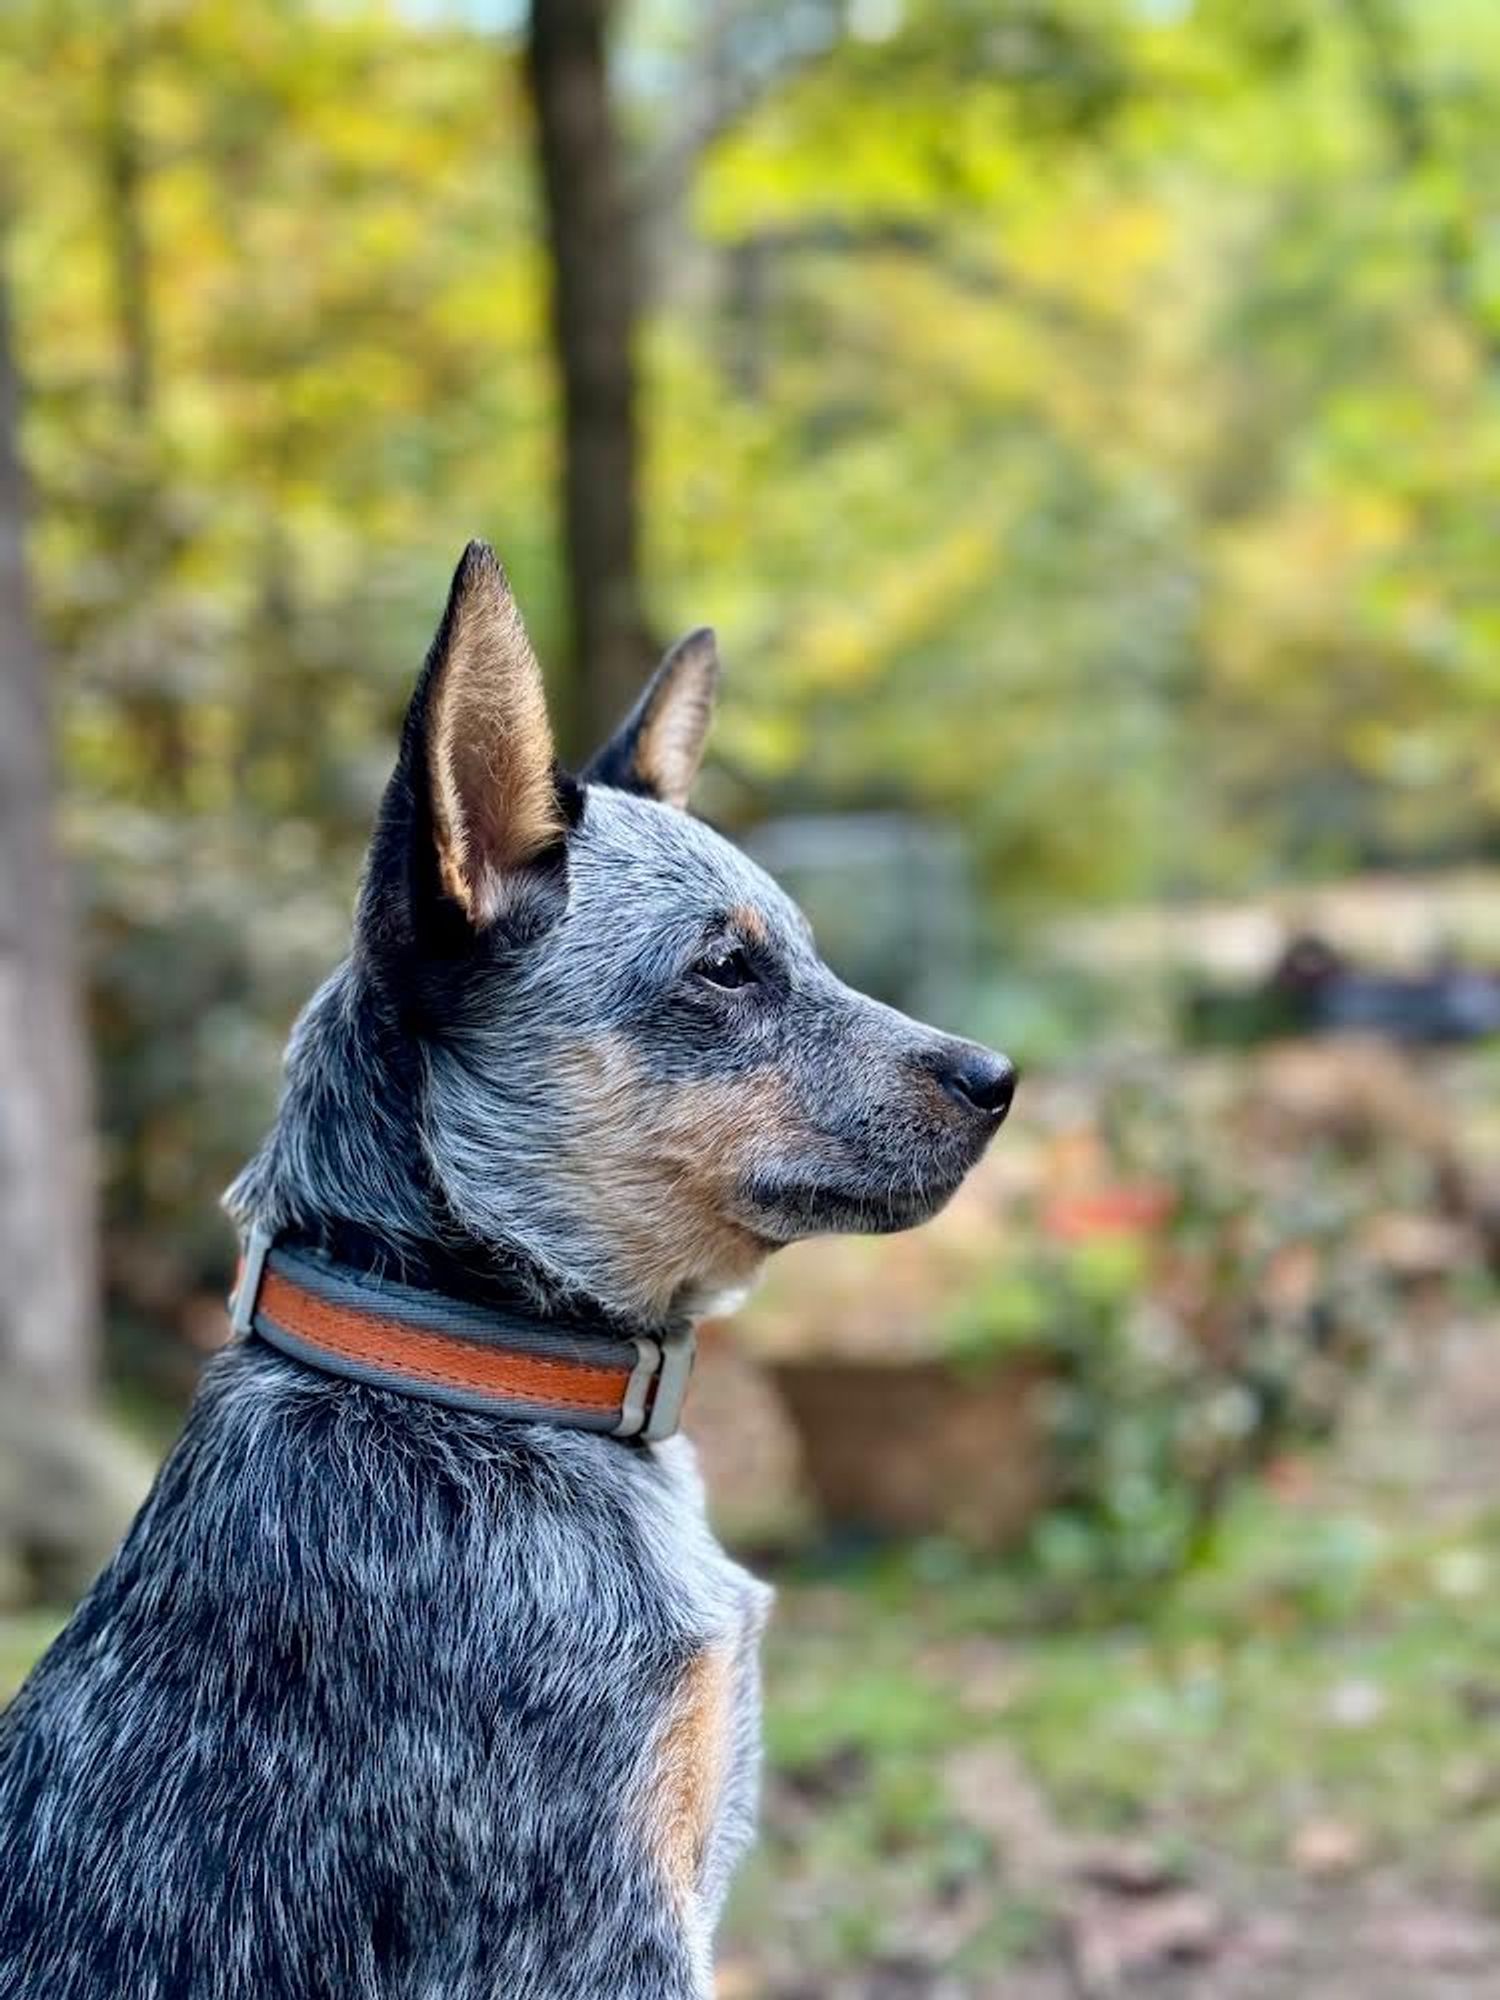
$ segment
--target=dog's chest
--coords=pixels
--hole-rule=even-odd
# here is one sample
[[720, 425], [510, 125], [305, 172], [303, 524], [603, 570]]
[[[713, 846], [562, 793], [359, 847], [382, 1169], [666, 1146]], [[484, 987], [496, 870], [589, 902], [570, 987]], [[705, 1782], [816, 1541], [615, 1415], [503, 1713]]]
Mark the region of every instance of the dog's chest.
[[673, 1587], [694, 1597], [697, 1635], [666, 1685], [643, 1754], [635, 1822], [648, 1862], [680, 1909], [711, 1921], [722, 1901], [732, 1869], [752, 1836], [758, 1790], [761, 1734], [759, 1650], [773, 1592], [728, 1557], [708, 1530], [692, 1447], [677, 1440], [661, 1454], [671, 1469], [671, 1553], [663, 1570]]
[[[126, 1546], [39, 1667], [0, 1744], [0, 1821], [24, 1865], [0, 1871], [0, 2000], [49, 1991], [101, 1999], [168, 1990], [150, 1981], [194, 1939], [194, 1978], [170, 1989], [193, 2000], [285, 2000], [315, 1990], [331, 1955], [356, 1970], [342, 1989], [365, 2000], [524, 2000], [697, 2000], [707, 1992], [711, 1927], [753, 1820], [759, 1750], [757, 1650], [771, 1595], [725, 1555], [709, 1532], [690, 1445], [680, 1441], [640, 1453], [577, 1433], [530, 1432], [308, 1378], [278, 1357], [240, 1350], [218, 1363]], [[6, 1943], [39, 1973], [23, 1990], [4, 1980]]]

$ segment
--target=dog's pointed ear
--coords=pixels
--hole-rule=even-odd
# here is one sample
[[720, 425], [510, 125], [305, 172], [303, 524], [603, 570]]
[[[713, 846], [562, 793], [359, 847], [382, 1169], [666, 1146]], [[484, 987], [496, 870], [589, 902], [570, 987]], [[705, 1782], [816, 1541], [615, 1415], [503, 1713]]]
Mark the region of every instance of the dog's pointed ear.
[[543, 927], [567, 900], [566, 840], [582, 795], [556, 764], [541, 673], [503, 569], [486, 543], [469, 543], [455, 572], [444, 614], [408, 710], [398, 762], [384, 800], [370, 852], [362, 902], [363, 929], [373, 942], [395, 947], [446, 927], [442, 914], [474, 933], [501, 923], [519, 937]]
[[430, 660], [433, 675], [426, 713], [426, 762], [440, 879], [478, 929], [508, 912], [519, 876], [564, 841], [568, 826], [559, 796], [553, 744], [541, 672], [503, 569], [487, 544], [471, 541], [459, 563]]
[[626, 720], [584, 769], [583, 779], [648, 796], [679, 808], [685, 807], [698, 770], [713, 712], [720, 669], [714, 631], [703, 627], [685, 636], [668, 652]]

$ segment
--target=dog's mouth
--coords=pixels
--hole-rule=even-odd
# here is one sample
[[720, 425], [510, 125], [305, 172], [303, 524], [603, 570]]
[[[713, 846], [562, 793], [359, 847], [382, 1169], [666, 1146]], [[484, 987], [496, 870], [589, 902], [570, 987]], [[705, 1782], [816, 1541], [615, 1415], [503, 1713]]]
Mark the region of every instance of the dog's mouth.
[[919, 1181], [857, 1184], [779, 1173], [761, 1173], [743, 1183], [739, 1202], [747, 1226], [770, 1245], [782, 1245], [804, 1237], [828, 1233], [876, 1234], [895, 1233], [927, 1221], [940, 1210], [958, 1189], [964, 1174], [934, 1174]]

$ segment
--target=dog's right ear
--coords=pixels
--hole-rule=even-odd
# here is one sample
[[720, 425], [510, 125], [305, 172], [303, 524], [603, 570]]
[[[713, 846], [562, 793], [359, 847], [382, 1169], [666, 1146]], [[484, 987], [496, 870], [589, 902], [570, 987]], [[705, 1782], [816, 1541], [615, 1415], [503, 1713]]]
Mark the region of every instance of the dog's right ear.
[[583, 780], [626, 790], [684, 809], [697, 773], [714, 710], [719, 671], [715, 634], [710, 628], [698, 628], [673, 646], [655, 671], [630, 714], [583, 769]]
[[556, 765], [541, 673], [503, 569], [486, 543], [470, 542], [454, 575], [445, 612], [408, 710], [397, 766], [387, 789], [369, 856], [361, 904], [361, 932], [371, 941], [389, 946], [416, 943], [424, 932], [452, 934], [458, 916], [469, 935], [498, 927], [517, 939], [538, 932], [558, 914], [567, 896], [567, 837], [580, 806], [580, 790]]

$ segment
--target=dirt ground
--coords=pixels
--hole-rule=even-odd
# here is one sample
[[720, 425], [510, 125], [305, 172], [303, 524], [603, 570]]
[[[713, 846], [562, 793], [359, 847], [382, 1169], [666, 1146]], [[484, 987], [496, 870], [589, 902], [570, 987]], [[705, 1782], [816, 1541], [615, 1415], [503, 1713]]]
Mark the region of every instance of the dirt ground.
[[770, 1746], [764, 1838], [728, 1918], [719, 1990], [723, 2000], [1019, 2000], [1143, 1993], [1179, 2000], [1463, 2000], [1500, 1994], [1500, 1636], [1490, 1611], [1500, 1567], [1500, 1322], [1489, 1311], [1424, 1337], [1367, 1384], [1336, 1445], [1284, 1472], [1276, 1490], [1254, 1496], [1214, 1578], [1191, 1584], [1149, 1632], [1026, 1636], [995, 1615], [981, 1579], [874, 1572], [784, 1580], [768, 1664]]

